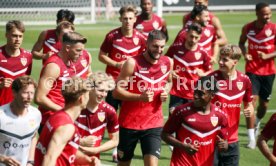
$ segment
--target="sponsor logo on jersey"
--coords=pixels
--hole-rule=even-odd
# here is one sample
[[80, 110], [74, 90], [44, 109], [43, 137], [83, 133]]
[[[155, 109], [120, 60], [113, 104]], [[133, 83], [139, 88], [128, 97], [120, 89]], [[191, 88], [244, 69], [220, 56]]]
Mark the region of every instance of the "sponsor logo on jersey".
[[199, 60], [202, 54], [199, 52], [197, 52], [193, 55], [195, 55], [196, 60]]
[[271, 36], [272, 32], [272, 30], [271, 29], [267, 29], [265, 32], [265, 33], [267, 37]]
[[99, 120], [102, 122], [105, 120], [105, 112], [98, 112], [97, 115]]
[[154, 21], [152, 25], [154, 28], [154, 29], [158, 29], [159, 25], [160, 24], [156, 21]]
[[81, 63], [83, 67], [86, 67], [87, 65], [87, 61], [88, 60], [85, 59], [81, 60]]
[[206, 146], [212, 144], [212, 139], [204, 141], [194, 140], [193, 141], [190, 137], [186, 137], [184, 140], [185, 145], [186, 144], [190, 144], [198, 146]]
[[206, 29], [205, 28], [204, 33], [208, 38], [210, 35], [210, 30]]
[[243, 87], [243, 82], [237, 82], [237, 86], [240, 91]]
[[136, 45], [138, 45], [139, 41], [139, 38], [135, 37], [134, 39], [133, 37], [133, 43]]
[[194, 118], [190, 118], [186, 121], [191, 122], [195, 122], [197, 120]]
[[27, 58], [24, 57], [20, 59], [22, 65], [25, 66], [27, 63]]
[[161, 67], [161, 71], [164, 75], [167, 71], [167, 66], [163, 65]]
[[212, 124], [214, 127], [217, 126], [218, 122], [218, 117], [211, 117], [210, 119]]
[[5, 62], [6, 63], [7, 62], [6, 58], [5, 60], [1, 60], [1, 62]]

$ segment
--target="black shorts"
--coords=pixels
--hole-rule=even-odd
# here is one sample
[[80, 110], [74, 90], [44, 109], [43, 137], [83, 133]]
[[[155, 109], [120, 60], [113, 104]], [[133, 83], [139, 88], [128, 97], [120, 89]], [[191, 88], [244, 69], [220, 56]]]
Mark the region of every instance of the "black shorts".
[[252, 83], [252, 94], [254, 95], [258, 95], [261, 99], [265, 101], [269, 101], [270, 100], [273, 86], [273, 83], [275, 78], [275, 74], [271, 75], [263, 76], [257, 75], [250, 73], [246, 73], [246, 74], [250, 79]]
[[239, 142], [235, 142], [228, 145], [228, 150], [225, 152], [218, 152], [218, 151], [217, 147], [215, 150], [214, 165], [215, 166], [238, 166], [239, 164], [239, 157], [240, 159], [239, 150]]
[[172, 95], [170, 95], [169, 109], [173, 108], [171, 107], [176, 107], [180, 105], [185, 104], [192, 101], [192, 100], [187, 99]]
[[144, 130], [136, 130], [128, 129], [120, 127], [119, 132], [119, 138], [118, 153], [117, 151], [119, 161], [130, 161], [132, 158], [134, 154], [135, 149], [138, 142], [139, 140], [141, 144], [141, 149], [143, 156], [146, 155], [152, 155], [157, 157], [158, 158], [160, 157], [161, 147], [161, 134], [162, 128], [155, 128]]
[[105, 101], [113, 107], [115, 107], [113, 108], [117, 111], [119, 107], [120, 105], [121, 107], [121, 100], [115, 99], [114, 98], [112, 95], [112, 92], [114, 91], [108, 91], [107, 97], [106, 97]]

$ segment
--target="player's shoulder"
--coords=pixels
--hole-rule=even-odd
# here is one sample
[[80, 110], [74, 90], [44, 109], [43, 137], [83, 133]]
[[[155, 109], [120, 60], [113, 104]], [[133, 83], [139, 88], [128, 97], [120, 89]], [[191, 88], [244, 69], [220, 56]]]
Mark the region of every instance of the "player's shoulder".
[[5, 105], [0, 106], [0, 118], [2, 118], [6, 116], [8, 110], [10, 110], [10, 108], [9, 104], [5, 104]]
[[246, 81], [250, 81], [249, 77], [247, 75], [240, 71], [236, 70], [237, 72], [237, 76], [238, 78], [243, 80]]
[[116, 35], [120, 34], [120, 28], [116, 28], [107, 33], [106, 37], [111, 38], [115, 37]]
[[28, 107], [28, 111], [32, 112], [30, 113], [36, 116], [41, 116], [41, 112], [35, 107], [31, 105]]
[[110, 113], [116, 113], [116, 112], [113, 106], [112, 106], [106, 102], [104, 101], [103, 100], [100, 104], [100, 107], [98, 108], [102, 108], [105, 112]]
[[211, 104], [211, 108], [213, 112], [214, 110], [214, 113], [218, 116], [222, 117], [226, 117], [227, 118], [228, 117], [227, 113], [220, 109], [220, 108], [213, 104]]
[[20, 48], [20, 52], [22, 56], [26, 56], [30, 58], [32, 57], [32, 53], [29, 51], [23, 48]]
[[192, 103], [185, 103], [187, 104], [183, 104], [176, 107], [173, 112], [175, 115], [181, 115], [189, 113], [190, 110], [191, 112], [192, 108]]
[[147, 40], [146, 36], [139, 31], [135, 29], [133, 29], [134, 38], [135, 37], [137, 37], [145, 41]]

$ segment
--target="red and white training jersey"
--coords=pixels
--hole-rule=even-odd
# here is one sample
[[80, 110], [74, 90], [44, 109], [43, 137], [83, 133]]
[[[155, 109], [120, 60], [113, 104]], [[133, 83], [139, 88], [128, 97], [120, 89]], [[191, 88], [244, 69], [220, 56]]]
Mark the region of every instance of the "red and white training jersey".
[[[203, 47], [206, 52], [207, 52], [210, 57], [213, 57], [214, 55], [214, 43], [216, 42], [217, 38], [217, 34], [215, 29], [214, 26], [210, 25], [206, 25], [208, 26], [202, 28], [202, 33], [200, 39], [198, 43], [201, 47]], [[187, 28], [183, 28], [178, 34], [175, 39], [171, 47], [173, 47], [174, 44], [180, 44], [185, 43], [186, 38]], [[168, 48], [170, 49], [168, 50], [172, 49], [174, 48]]]
[[171, 67], [171, 63], [168, 57], [162, 55], [156, 64], [152, 64], [147, 61], [143, 54], [138, 56], [134, 57], [135, 63], [133, 74], [131, 77], [127, 88], [129, 92], [137, 94], [142, 94], [142, 91], [147, 90], [154, 92], [153, 102], [131, 101], [122, 101], [122, 104], [119, 116], [119, 123], [120, 127], [137, 130], [144, 130], [152, 128], [162, 127], [163, 123], [162, 102], [159, 95], [163, 92], [169, 76]]
[[[267, 139], [267, 140], [274, 139], [276, 138], [276, 129], [275, 131], [276, 125], [276, 113], [274, 113], [271, 117], [270, 119], [266, 124], [261, 133], [261, 135]], [[273, 149], [273, 155], [276, 156], [276, 142], [274, 142]], [[272, 164], [269, 165], [272, 166]]]
[[149, 20], [143, 20], [140, 14], [139, 16], [138, 14], [137, 19], [134, 25], [135, 29], [139, 30], [141, 32], [147, 37], [150, 31], [151, 32], [153, 30], [161, 30], [163, 28], [164, 24], [164, 20], [160, 17], [153, 13], [151, 19]]
[[[24, 49], [20, 48], [20, 55], [16, 57], [12, 57], [6, 53], [5, 49], [5, 45], [0, 47], [0, 81], [3, 81], [4, 78], [10, 78], [14, 80], [18, 77], [25, 75], [29, 75], [31, 74], [32, 66], [32, 54]], [[13, 99], [12, 90], [11, 86], [9, 87], [0, 89], [0, 106], [8, 103], [12, 101]]]
[[[118, 132], [119, 128], [118, 120], [116, 112], [114, 108], [105, 102], [103, 101], [98, 105], [98, 109], [94, 112], [93, 112], [88, 109], [83, 110], [75, 122], [75, 123], [78, 128], [81, 137], [91, 136], [96, 136], [97, 138], [96, 142], [94, 146], [95, 147], [99, 147], [101, 144], [105, 132], [105, 128], [107, 128], [108, 133], [113, 133]], [[100, 157], [100, 154], [96, 154], [95, 156]]]
[[[61, 49], [62, 45], [61, 40], [60, 42], [56, 33], [56, 29], [48, 29], [50, 30], [46, 30], [45, 40], [44, 41], [42, 46], [43, 50], [43, 53], [54, 52], [54, 53], [58, 53]], [[43, 64], [45, 63], [45, 59], [43, 59]]]
[[[130, 57], [136, 56], [140, 54], [144, 51], [145, 47], [145, 42], [146, 40], [143, 34], [142, 34], [138, 31], [134, 29], [132, 37], [124, 37], [121, 31], [121, 27], [113, 30], [106, 35], [105, 39], [100, 48], [102, 52], [108, 53], [109, 58], [117, 62], [121, 62], [126, 60]], [[106, 69], [106, 73], [109, 74], [116, 80], [121, 70], [117, 68], [112, 66], [107, 66]]]
[[[53, 86], [50, 90], [47, 96], [50, 100], [56, 104], [61, 106], [63, 109], [64, 105], [64, 99], [61, 93], [61, 91], [63, 83], [64, 82], [68, 79], [76, 75], [76, 71], [74, 67], [71, 65], [67, 66], [58, 54], [54, 54], [46, 60], [41, 71], [41, 75], [43, 73], [46, 66], [47, 65], [51, 63], [54, 63], [58, 65], [60, 69], [59, 77], [54, 81]], [[42, 115], [42, 120], [41, 124], [45, 124], [46, 120], [50, 117], [50, 115], [54, 114], [54, 111], [45, 109], [41, 106], [39, 106], [39, 110], [41, 111]]]
[[75, 75], [82, 78], [87, 78], [87, 77], [89, 73], [89, 69], [91, 64], [91, 60], [89, 59], [91, 59], [90, 55], [87, 50], [83, 50], [81, 55], [77, 61], [73, 63], [72, 63], [74, 71], [75, 69], [75, 74], [73, 75]]
[[253, 56], [251, 57], [254, 58], [250, 61], [246, 61], [246, 72], [249, 72], [258, 75], [271, 75], [276, 73], [274, 61], [274, 57], [266, 60], [262, 60], [258, 55], [257, 51], [261, 51], [267, 54], [275, 51], [276, 37], [276, 24], [272, 23], [265, 24], [264, 28], [262, 29], [258, 29], [255, 25], [255, 21], [252, 22], [245, 25], [245, 33], [247, 37], [248, 41], [248, 53]]
[[[40, 135], [35, 151], [35, 166], [41, 166], [44, 156], [47, 153], [48, 147], [54, 133], [59, 127], [70, 124], [75, 126], [73, 121], [69, 115], [64, 111], [61, 111], [57, 112], [52, 116], [48, 119]], [[56, 166], [65, 166], [73, 165], [74, 161], [76, 157], [76, 153], [79, 147], [79, 139], [80, 139], [77, 127], [75, 127], [75, 131], [72, 137], [65, 146], [62, 152], [59, 157], [58, 157], [56, 162]]]
[[228, 136], [227, 130], [228, 126], [227, 121], [227, 115], [217, 107], [211, 104], [210, 110], [210, 114], [206, 115], [199, 114], [192, 105], [194, 103], [188, 103], [177, 107], [164, 126], [163, 131], [170, 134], [176, 133], [176, 139], [182, 142], [187, 144], [189, 143], [195, 145], [200, 146], [198, 151], [193, 156], [180, 149], [174, 146], [170, 166], [209, 166], [213, 165], [214, 155], [215, 148], [217, 140], [217, 135], [219, 135], [222, 139], [227, 140]]
[[215, 77], [215, 78], [218, 82], [220, 90], [214, 97], [211, 102], [216, 105], [218, 107], [223, 111], [228, 114], [229, 133], [229, 137], [228, 141], [229, 143], [233, 143], [238, 141], [238, 130], [240, 118], [240, 114], [241, 108], [243, 102], [251, 102], [253, 98], [252, 93], [252, 87], [251, 82], [247, 75], [244, 74], [236, 70], [237, 76], [236, 78], [232, 80], [224, 79], [221, 72], [218, 70], [210, 74], [211, 75]]
[[[189, 13], [185, 15], [184, 14], [182, 22], [184, 28], [186, 25], [186, 24], [193, 21], [191, 18], [191, 13]], [[212, 21], [214, 17], [216, 17], [213, 13], [209, 11], [208, 14], [209, 12], [209, 18], [210, 18], [208, 23], [210, 24], [208, 25], [213, 25], [213, 21]]]
[[205, 72], [209, 71], [211, 68], [210, 58], [208, 55], [206, 51], [204, 51], [202, 47], [198, 46], [196, 50], [195, 51], [187, 50], [183, 44], [178, 44], [180, 45], [174, 45], [171, 50], [171, 51], [166, 54], [168, 56], [173, 58], [174, 64], [173, 69], [179, 76], [177, 79], [173, 77], [173, 85], [170, 94], [176, 96], [187, 99], [192, 100], [193, 96], [194, 88], [199, 77], [197, 74], [197, 69], [199, 69]]

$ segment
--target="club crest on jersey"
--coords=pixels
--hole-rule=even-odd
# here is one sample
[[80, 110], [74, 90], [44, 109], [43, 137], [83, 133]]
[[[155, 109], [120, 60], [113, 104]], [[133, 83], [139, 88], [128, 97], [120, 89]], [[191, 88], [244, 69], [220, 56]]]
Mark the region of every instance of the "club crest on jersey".
[[167, 71], [167, 66], [163, 65], [161, 67], [161, 71], [164, 75]]
[[202, 54], [199, 52], [197, 52], [194, 54], [197, 61], [198, 60], [200, 59]]
[[243, 82], [237, 82], [237, 86], [240, 91], [243, 87]]
[[139, 38], [135, 37], [134, 39], [133, 37], [133, 41], [135, 45], [138, 45], [139, 41]]
[[206, 29], [205, 29], [204, 33], [208, 38], [210, 35], [210, 30]]
[[27, 58], [24, 57], [20, 59], [22, 65], [25, 66], [27, 63]]
[[81, 60], [81, 63], [83, 67], [86, 67], [87, 65], [87, 61], [88, 60], [85, 59]]
[[102, 123], [105, 119], [105, 112], [98, 112], [97, 117], [98, 115], [98, 118]]
[[35, 124], [35, 120], [34, 119], [30, 119], [32, 120], [29, 120], [29, 126], [32, 128], [34, 128], [36, 123]]
[[152, 25], [154, 28], [154, 29], [158, 29], [159, 25], [160, 24], [156, 21], [154, 21]]
[[218, 117], [211, 117], [211, 122], [214, 127], [218, 124]]
[[265, 33], [267, 37], [271, 36], [272, 32], [271, 29], [267, 29], [265, 32]]

